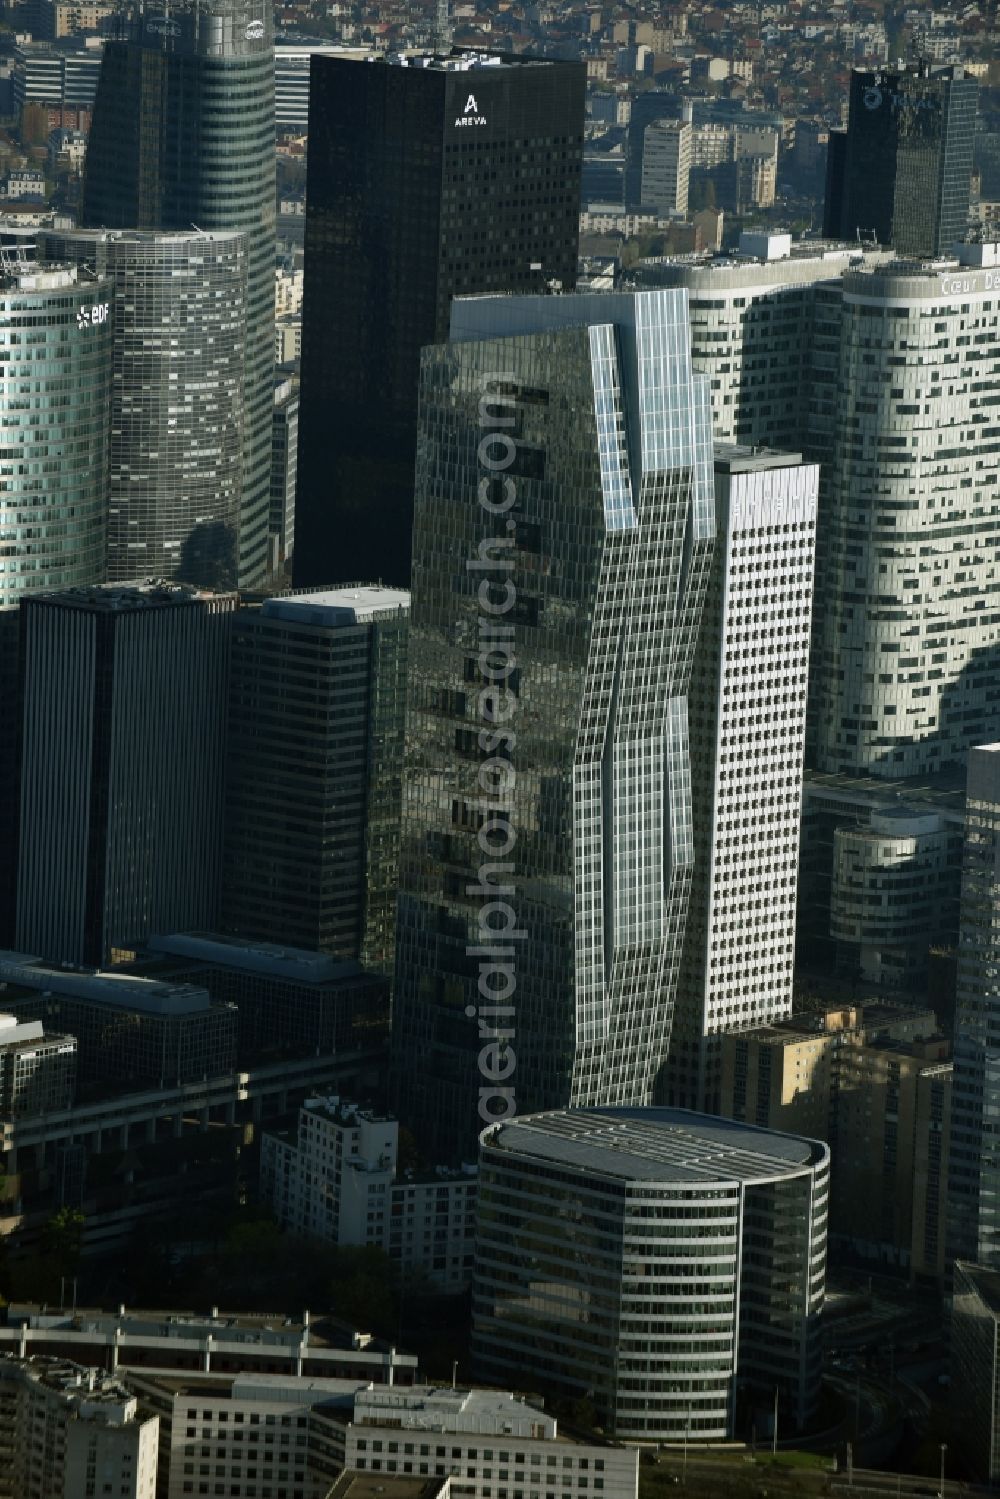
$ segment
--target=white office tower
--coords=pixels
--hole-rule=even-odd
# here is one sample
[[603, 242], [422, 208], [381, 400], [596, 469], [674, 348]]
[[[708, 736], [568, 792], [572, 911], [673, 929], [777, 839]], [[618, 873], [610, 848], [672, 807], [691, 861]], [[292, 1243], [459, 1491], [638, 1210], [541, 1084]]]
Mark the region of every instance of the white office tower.
[[823, 502], [825, 563], [818, 614], [822, 622], [816, 666], [817, 766], [821, 771], [895, 778], [961, 767], [971, 746], [996, 738], [998, 705], [997, 653], [1000, 648], [1000, 441], [1000, 275], [996, 245], [961, 246], [963, 265], [905, 263], [846, 274], [844, 281], [836, 424]]
[[791, 1013], [798, 855], [819, 468], [802, 463], [800, 456], [728, 445], [715, 450], [717, 541], [689, 694], [695, 858], [691, 900], [671, 1036], [665, 1095], [671, 1104], [714, 1112], [719, 1108], [720, 1033], [781, 1018]]
[[687, 213], [692, 150], [692, 126], [688, 121], [656, 120], [646, 128], [643, 143], [642, 174], [642, 205], [662, 215], [675, 214], [682, 217]]

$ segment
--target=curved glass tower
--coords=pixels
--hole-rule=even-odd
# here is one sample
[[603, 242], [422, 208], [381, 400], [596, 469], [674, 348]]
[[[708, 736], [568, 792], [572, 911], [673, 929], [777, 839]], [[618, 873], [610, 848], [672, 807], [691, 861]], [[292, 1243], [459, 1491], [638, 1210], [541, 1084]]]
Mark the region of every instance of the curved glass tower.
[[26, 592], [95, 584], [103, 578], [108, 460], [108, 409], [110, 378], [110, 283], [101, 278], [78, 282], [76, 267], [42, 267], [24, 262], [0, 266], [0, 424], [0, 609], [15, 606]]
[[85, 264], [113, 281], [111, 432], [106, 576], [111, 583], [145, 577], [178, 579], [221, 590], [235, 587], [244, 437], [244, 369], [246, 353], [246, 237], [240, 233], [173, 233], [83, 230], [69, 233], [43, 232], [37, 238], [41, 258]]
[[121, 21], [120, 36], [106, 45], [88, 148], [81, 223], [89, 227], [247, 232], [247, 338], [243, 491], [240, 509], [238, 575], [242, 587], [262, 581], [267, 569], [273, 380], [273, 282], [275, 242], [274, 61], [272, 8], [268, 0], [158, 0], [145, 4], [140, 0]]

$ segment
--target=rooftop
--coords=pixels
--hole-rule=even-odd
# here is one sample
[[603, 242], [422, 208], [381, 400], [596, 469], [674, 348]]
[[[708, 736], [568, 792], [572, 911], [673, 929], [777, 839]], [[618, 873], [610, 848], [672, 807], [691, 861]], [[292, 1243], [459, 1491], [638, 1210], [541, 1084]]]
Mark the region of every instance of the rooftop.
[[766, 1181], [805, 1170], [824, 1159], [828, 1149], [821, 1143], [679, 1109], [661, 1108], [565, 1109], [528, 1116], [487, 1128], [481, 1137], [484, 1147], [533, 1157], [616, 1179], [677, 1183]]
[[35, 606], [56, 606], [105, 613], [114, 613], [172, 607], [220, 598], [236, 598], [230, 594], [216, 594], [195, 586], [150, 579], [142, 582], [105, 584], [75, 587], [34, 596], [28, 602]]
[[[173, 984], [111, 971], [62, 969], [48, 967], [40, 958], [9, 951], [0, 951], [0, 990], [13, 984], [29, 991], [60, 995], [163, 1016], [179, 1016], [205, 1011], [213, 1006], [206, 989], [185, 983]], [[0, 1043], [5, 1039], [0, 1030]]]
[[733, 474], [765, 471], [773, 469], [801, 465], [802, 454], [775, 450], [762, 446], [751, 446], [739, 444], [716, 444], [714, 448], [714, 471]]
[[261, 615], [305, 623], [341, 627], [367, 622], [384, 612], [410, 610], [410, 591], [370, 584], [320, 590], [264, 600]]
[[187, 958], [228, 968], [309, 983], [328, 983], [362, 977], [365, 971], [358, 962], [351, 960], [340, 961], [321, 953], [258, 941], [251, 943], [224, 934], [195, 932], [151, 936], [145, 946], [154, 953]]
[[417, 1477], [344, 1469], [327, 1495], [325, 1499], [433, 1499], [449, 1480], [443, 1478]]

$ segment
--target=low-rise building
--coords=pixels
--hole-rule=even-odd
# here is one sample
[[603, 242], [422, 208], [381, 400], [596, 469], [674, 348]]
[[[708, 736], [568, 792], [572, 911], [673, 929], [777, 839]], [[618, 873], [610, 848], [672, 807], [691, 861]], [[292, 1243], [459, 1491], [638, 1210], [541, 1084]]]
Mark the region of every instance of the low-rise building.
[[308, 1099], [302, 1107], [295, 1132], [264, 1132], [261, 1144], [261, 1195], [284, 1226], [294, 1233], [318, 1237], [339, 1245], [375, 1245], [397, 1261], [404, 1278], [423, 1274], [442, 1292], [460, 1292], [471, 1280], [476, 1180], [476, 1167], [420, 1173], [408, 1169], [398, 1174], [398, 1125], [395, 1120], [333, 1097]]
[[74, 1034], [47, 1034], [40, 1019], [19, 1020], [15, 1015], [0, 1013], [0, 1118], [43, 1115], [49, 1111], [68, 1108], [72, 1104], [75, 1093], [77, 1058], [77, 1042]]

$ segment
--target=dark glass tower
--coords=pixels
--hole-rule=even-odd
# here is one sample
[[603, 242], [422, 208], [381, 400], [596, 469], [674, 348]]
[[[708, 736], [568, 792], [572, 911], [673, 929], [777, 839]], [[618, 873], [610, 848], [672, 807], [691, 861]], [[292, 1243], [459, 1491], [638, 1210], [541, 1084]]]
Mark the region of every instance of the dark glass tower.
[[450, 303], [457, 294], [542, 291], [548, 281], [575, 287], [585, 82], [583, 64], [459, 53], [449, 56], [368, 61], [317, 56], [312, 59], [298, 486], [293, 574], [296, 587], [371, 577], [404, 587], [409, 582], [420, 349], [448, 337]]
[[273, 390], [275, 185], [272, 9], [269, 0], [186, 0], [176, 4], [139, 2], [121, 24], [121, 36], [106, 45], [88, 150], [81, 223], [87, 227], [223, 231], [241, 230], [247, 233], [247, 342], [243, 476], [237, 569], [242, 587], [262, 581], [267, 565]]
[[400, 1112], [434, 1156], [470, 1158], [479, 1130], [516, 1099], [516, 1109], [650, 1103], [668, 1045], [694, 863], [687, 695], [715, 533], [709, 386], [691, 373], [687, 294], [658, 291], [616, 295], [465, 299], [454, 304], [451, 343], [425, 350], [422, 364], [393, 1026], [393, 1065]]
[[903, 70], [871, 72], [855, 71], [852, 75], [847, 140], [832, 147], [823, 231], [837, 238], [871, 237], [904, 255], [939, 256], [966, 237], [979, 83], [959, 66], [936, 67], [923, 63]]

